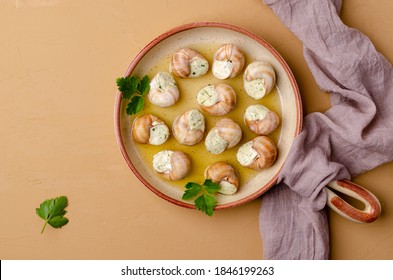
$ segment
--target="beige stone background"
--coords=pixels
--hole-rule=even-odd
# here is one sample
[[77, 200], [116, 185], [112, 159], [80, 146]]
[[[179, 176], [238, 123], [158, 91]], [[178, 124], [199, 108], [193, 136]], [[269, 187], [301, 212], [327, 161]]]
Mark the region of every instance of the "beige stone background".
[[[269, 8], [259, 0], [201, 0], [196, 1], [172, 0], [129, 0], [0, 0], [0, 223], [0, 259], [262, 259], [263, 247], [258, 227], [260, 199], [234, 209], [219, 211], [211, 218], [194, 211], [173, 205], [159, 198], [142, 185], [131, 172], [121, 156], [115, 140], [113, 114], [116, 89], [115, 79], [123, 74], [129, 63], [141, 48], [160, 34], [178, 25], [198, 21], [219, 21], [241, 26], [261, 36], [280, 52], [293, 71], [302, 95], [305, 113], [326, 110], [329, 106], [329, 96], [319, 90], [303, 59], [301, 43], [279, 21]], [[354, 181], [368, 188], [381, 199], [383, 210], [382, 216], [373, 224], [363, 225], [352, 223], [331, 212], [331, 259], [393, 259], [393, 164], [387, 164], [358, 177]], [[344, 0], [342, 14], [345, 23], [364, 32], [389, 60], [393, 62], [393, 2], [389, 0]], [[35, 209], [45, 198], [67, 195], [70, 224], [58, 230], [48, 227], [43, 235], [39, 233], [44, 222], [35, 213]]]

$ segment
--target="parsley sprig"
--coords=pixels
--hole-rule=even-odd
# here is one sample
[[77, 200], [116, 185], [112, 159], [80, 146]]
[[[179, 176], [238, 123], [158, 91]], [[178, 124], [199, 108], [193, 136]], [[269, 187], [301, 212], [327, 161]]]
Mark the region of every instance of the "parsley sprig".
[[198, 196], [194, 201], [195, 207], [209, 216], [213, 215], [214, 208], [216, 205], [216, 200], [213, 195], [220, 190], [220, 186], [216, 183], [209, 179], [206, 179], [202, 185], [192, 182], [187, 183], [185, 187], [186, 189], [182, 197], [183, 200], [189, 200], [197, 196]]
[[144, 106], [144, 97], [150, 88], [150, 82], [148, 77], [146, 74], [141, 80], [136, 76], [132, 75], [127, 77], [117, 78], [116, 81], [119, 90], [122, 94], [122, 97], [126, 99], [131, 99], [127, 106], [126, 111], [128, 115], [136, 114], [142, 110]]
[[46, 221], [41, 231], [41, 235], [43, 233], [47, 225], [48, 224], [55, 228], [59, 228], [67, 224], [70, 221], [64, 216], [67, 212], [64, 208], [68, 205], [68, 201], [66, 196], [62, 196], [46, 200], [40, 204], [40, 208], [36, 208], [36, 214], [40, 217]]

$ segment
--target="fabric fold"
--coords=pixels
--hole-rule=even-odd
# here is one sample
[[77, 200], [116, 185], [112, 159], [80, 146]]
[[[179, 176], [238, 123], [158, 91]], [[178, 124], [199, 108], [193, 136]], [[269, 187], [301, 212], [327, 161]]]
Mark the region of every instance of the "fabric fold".
[[[333, 180], [348, 179], [380, 165], [393, 160], [393, 76], [392, 65], [375, 48], [367, 37], [357, 30], [346, 26], [339, 17], [342, 0], [296, 0], [292, 1], [278, 0], [263, 0], [280, 19], [303, 43], [305, 60], [320, 88], [331, 94], [332, 107], [326, 113], [311, 113], [304, 118], [303, 130], [295, 140], [278, 179], [278, 184], [263, 196], [260, 214], [260, 226], [264, 247], [264, 259], [327, 259], [329, 255], [329, 229], [325, 211], [326, 201], [325, 185]], [[285, 225], [292, 225], [288, 229]]]

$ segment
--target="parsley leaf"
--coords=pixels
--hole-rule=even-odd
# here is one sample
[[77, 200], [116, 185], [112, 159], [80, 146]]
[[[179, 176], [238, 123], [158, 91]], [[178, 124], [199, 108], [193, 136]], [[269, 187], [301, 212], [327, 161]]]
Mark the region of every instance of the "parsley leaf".
[[[213, 215], [214, 208], [217, 202], [213, 195], [220, 189], [220, 186], [216, 183], [209, 179], [206, 179], [202, 186], [196, 183], [191, 182], [187, 183], [185, 187], [186, 189], [182, 197], [183, 200], [188, 200], [194, 197], [199, 196], [194, 200], [194, 204], [197, 209], [205, 213], [209, 216]], [[198, 195], [202, 190], [202, 194], [198, 196]]]
[[64, 215], [68, 212], [63, 208], [66, 208], [68, 204], [67, 196], [61, 196], [59, 197], [46, 200], [40, 204], [40, 208], [36, 208], [36, 212], [38, 216], [45, 220], [45, 223], [42, 229], [41, 233], [43, 233], [48, 223], [55, 228], [59, 228], [67, 224], [69, 221]]
[[150, 82], [148, 77], [146, 74], [140, 81], [139, 78], [133, 75], [134, 76], [130, 76], [116, 79], [116, 81], [119, 91], [121, 92], [124, 99], [131, 99], [127, 106], [126, 111], [128, 115], [132, 115], [138, 113], [143, 109], [144, 105], [144, 100], [143, 98], [150, 89]]
[[68, 223], [69, 220], [66, 218], [62, 216], [56, 216], [47, 221], [51, 226], [55, 228], [59, 228]]
[[203, 194], [200, 196], [194, 201], [196, 208], [197, 209], [205, 213], [209, 216], [212, 216], [213, 214], [213, 210], [216, 205], [216, 201], [215, 197], [207, 194]]
[[147, 75], [145, 75], [142, 79], [138, 85], [137, 89], [139, 93], [143, 96], [149, 91], [150, 87], [149, 79]]
[[130, 77], [118, 78], [116, 81], [119, 90], [122, 94], [124, 99], [125, 98], [128, 99], [132, 97], [132, 96], [136, 91], [138, 87], [139, 83], [139, 81], [137, 77], [133, 76], [128, 76]]
[[196, 183], [191, 182], [187, 183], [186, 186], [185, 186], [187, 190], [184, 193], [182, 197], [183, 200], [188, 200], [194, 197], [195, 196], [197, 196], [202, 188], [202, 186]]
[[217, 192], [220, 188], [220, 186], [216, 183], [215, 183], [211, 180], [210, 179], [206, 179], [203, 185], [204, 185], [206, 190], [209, 194], [213, 194]]
[[126, 111], [128, 115], [136, 114], [142, 110], [144, 105], [144, 101], [143, 97], [139, 96], [134, 96], [131, 100], [131, 101], [127, 106]]

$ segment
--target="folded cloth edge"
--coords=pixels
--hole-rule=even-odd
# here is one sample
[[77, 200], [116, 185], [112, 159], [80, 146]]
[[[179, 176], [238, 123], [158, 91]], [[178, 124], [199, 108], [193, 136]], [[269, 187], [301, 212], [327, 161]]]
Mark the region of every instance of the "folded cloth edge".
[[260, 228], [264, 245], [264, 259], [327, 259], [329, 254], [328, 224], [325, 209], [326, 202], [325, 185], [333, 179], [348, 179], [393, 159], [393, 116], [389, 104], [393, 104], [393, 73], [391, 64], [377, 52], [369, 39], [358, 31], [346, 26], [339, 17], [342, 0], [322, 0], [318, 1], [306, 0], [283, 1], [279, 0], [264, 0], [281, 20], [303, 43], [305, 59], [317, 83], [322, 89], [331, 93], [332, 107], [325, 114], [315, 113], [305, 116], [303, 130], [295, 140], [279, 177], [278, 184], [264, 195], [260, 213]]

